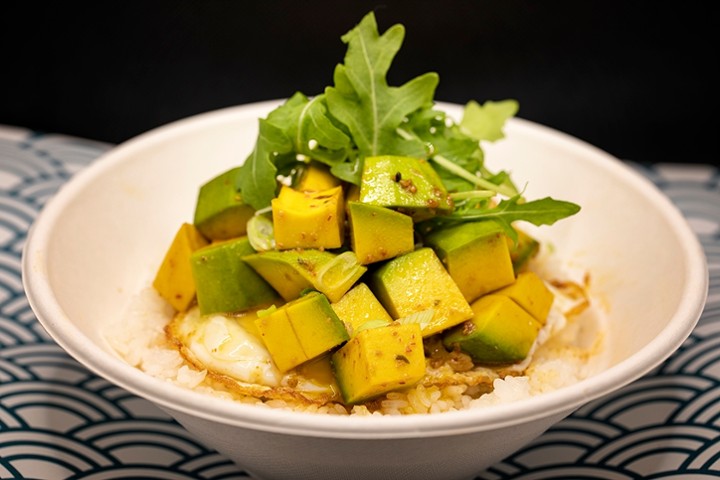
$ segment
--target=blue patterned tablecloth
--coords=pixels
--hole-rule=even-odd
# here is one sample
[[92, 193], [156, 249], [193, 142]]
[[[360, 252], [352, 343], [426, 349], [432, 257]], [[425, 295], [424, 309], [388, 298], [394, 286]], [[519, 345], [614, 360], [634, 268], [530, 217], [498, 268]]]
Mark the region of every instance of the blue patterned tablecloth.
[[[21, 283], [20, 256], [28, 228], [47, 199], [74, 174], [112, 146], [67, 136], [39, 134], [16, 128], [0, 127], [0, 478], [50, 479], [102, 479], [141, 478], [230, 480], [249, 477], [229, 461], [195, 441], [193, 437], [153, 405], [93, 375], [63, 352], [46, 334], [29, 307]], [[616, 393], [585, 406], [519, 452], [478, 475], [478, 479], [547, 479], [551, 478], [600, 479], [695, 479], [720, 477], [720, 171], [713, 166], [669, 164], [650, 167], [634, 165], [664, 191], [685, 214], [706, 250], [710, 274], [710, 290], [707, 304], [697, 327], [679, 350], [656, 370]]]

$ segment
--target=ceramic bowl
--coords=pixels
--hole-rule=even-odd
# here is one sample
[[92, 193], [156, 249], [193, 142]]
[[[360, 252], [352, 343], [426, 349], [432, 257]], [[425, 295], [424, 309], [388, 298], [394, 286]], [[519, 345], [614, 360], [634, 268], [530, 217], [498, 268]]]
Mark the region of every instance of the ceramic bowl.
[[[241, 404], [182, 389], [150, 376], [126, 364], [112, 350], [103, 333], [153, 275], [180, 222], [191, 221], [198, 187], [219, 173], [242, 162], [252, 148], [257, 132], [257, 119], [266, 115], [278, 102], [265, 102], [202, 114], [151, 131], [114, 148], [68, 182], [43, 210], [30, 231], [23, 258], [23, 279], [32, 308], [48, 333], [72, 356], [95, 373], [164, 409], [202, 442], [230, 458], [257, 478], [330, 479], [373, 478], [452, 479], [469, 478], [514, 452], [585, 403], [616, 390], [650, 371], [679, 347], [692, 330], [701, 313], [707, 293], [707, 268], [700, 244], [677, 209], [654, 186], [621, 161], [573, 137], [521, 119], [510, 120], [505, 139], [485, 149], [490, 167], [510, 170], [517, 184], [526, 186], [527, 198], [551, 196], [581, 204], [581, 213], [550, 228], [537, 229], [536, 235], [553, 247], [555, 257], [569, 268], [589, 272], [593, 297], [598, 299], [608, 319], [606, 338], [608, 367], [581, 382], [524, 400], [478, 409], [428, 415], [369, 417], [322, 416]], [[456, 118], [462, 112], [457, 105], [439, 105]]]

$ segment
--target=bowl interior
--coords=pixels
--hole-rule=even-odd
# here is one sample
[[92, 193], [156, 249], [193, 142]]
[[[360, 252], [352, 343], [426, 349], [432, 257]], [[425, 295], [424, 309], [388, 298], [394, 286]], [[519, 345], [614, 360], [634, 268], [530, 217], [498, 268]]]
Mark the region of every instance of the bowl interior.
[[[192, 218], [198, 187], [217, 174], [241, 163], [252, 149], [257, 131], [257, 120], [276, 105], [275, 101], [207, 113], [157, 129], [121, 145], [71, 180], [47, 206], [30, 232], [24, 259], [24, 281], [33, 308], [49, 333], [72, 355], [97, 372], [133, 392], [170, 407], [190, 411], [203, 401], [197, 395], [183, 394], [125, 365], [114, 353], [102, 334], [123, 312], [131, 297], [150, 282], [179, 224]], [[486, 147], [488, 165], [493, 169], [509, 169], [519, 187], [525, 185], [528, 198], [552, 197], [574, 201], [583, 207], [579, 214], [552, 227], [533, 228], [531, 232], [552, 245], [557, 259], [579, 279], [589, 276], [592, 293], [609, 319], [608, 341], [611, 368], [575, 386], [545, 396], [483, 412], [465, 413], [475, 417], [477, 428], [497, 422], [515, 423], [519, 414], [532, 415], [541, 403], [547, 414], [580, 404], [639, 377], [668, 356], [689, 334], [701, 312], [707, 290], [707, 274], [702, 249], [680, 214], [657, 189], [616, 159], [571, 137], [517, 118], [508, 124], [506, 140]], [[339, 433], [347, 430], [347, 419], [308, 419], [273, 411], [251, 412], [248, 406], [222, 402], [212, 415], [226, 422], [247, 423], [267, 429], [269, 424]], [[418, 432], [452, 424], [451, 415], [439, 415], [446, 419], [381, 419], [388, 435]], [[383, 427], [375, 420], [363, 423], [364, 432]], [[460, 116], [459, 106], [441, 104], [451, 115]], [[454, 424], [467, 428], [467, 417]]]

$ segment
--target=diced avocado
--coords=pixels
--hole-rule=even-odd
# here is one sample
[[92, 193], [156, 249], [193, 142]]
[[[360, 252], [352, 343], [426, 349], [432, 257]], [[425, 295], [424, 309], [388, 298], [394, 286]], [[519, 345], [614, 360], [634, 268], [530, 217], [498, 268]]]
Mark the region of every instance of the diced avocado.
[[358, 283], [337, 301], [331, 305], [333, 309], [345, 325], [351, 336], [360, 327], [367, 322], [372, 321], [376, 321], [388, 323], [392, 322], [392, 318], [365, 283]]
[[473, 312], [458, 287], [452, 279], [432, 249], [426, 247], [394, 258], [388, 261], [373, 272], [371, 287], [385, 308], [396, 319], [432, 309], [433, 313], [432, 319], [422, 328], [422, 336], [428, 336], [472, 318]]
[[365, 265], [392, 258], [398, 255], [412, 251], [414, 247], [414, 232], [412, 218], [404, 214], [384, 207], [356, 202], [348, 202], [348, 216], [351, 233], [350, 237], [352, 248], [360, 262]]
[[308, 360], [308, 358], [303, 350], [297, 337], [294, 332], [292, 325], [286, 311], [280, 308], [267, 315], [260, 316], [255, 320], [255, 324], [265, 345], [278, 369], [283, 372], [287, 371]]
[[517, 241], [515, 243], [509, 236], [507, 238], [512, 264], [516, 275], [526, 269], [530, 261], [539, 253], [540, 243], [535, 239], [522, 230], [515, 228], [518, 235]]
[[288, 303], [263, 316], [259, 316], [255, 322], [262, 339], [280, 371], [286, 371], [297, 366], [326, 352], [348, 340], [349, 336], [342, 321], [338, 318], [325, 295], [316, 292], [312, 292], [302, 297]]
[[554, 296], [540, 277], [533, 272], [524, 272], [519, 274], [515, 282], [508, 286], [494, 292], [493, 294], [504, 295], [510, 298], [529, 313], [542, 325], [546, 324], [547, 317], [554, 300]]
[[190, 257], [193, 252], [207, 245], [207, 241], [192, 224], [183, 223], [176, 233], [173, 240], [153, 281], [153, 287], [170, 305], [178, 311], [185, 311], [195, 298], [196, 290], [191, 268]]
[[212, 244], [194, 252], [191, 257], [192, 274], [196, 284], [198, 305], [203, 315], [216, 312], [236, 312], [255, 307], [268, 305], [278, 300], [278, 294], [270, 285], [241, 259], [247, 255], [254, 252], [246, 236]]
[[453, 279], [460, 289], [465, 299], [470, 302], [487, 293], [510, 284], [515, 280], [515, 276], [505, 235], [501, 226], [491, 220], [465, 223], [441, 229], [431, 233], [425, 239], [425, 244], [433, 248]]
[[430, 165], [424, 160], [408, 157], [384, 155], [384, 156], [366, 157], [364, 160], [359, 202], [398, 209], [408, 214], [416, 221], [432, 217], [438, 212], [448, 212], [452, 210], [453, 204], [440, 178]]
[[331, 249], [341, 247], [344, 239], [344, 232], [345, 214], [342, 187], [338, 186], [330, 189], [314, 192], [301, 192], [283, 185], [277, 198], [272, 199], [272, 205], [274, 232], [276, 247], [280, 250], [299, 248]]
[[464, 352], [471, 356], [475, 362], [489, 364], [513, 363], [525, 359], [536, 338], [541, 325], [528, 313], [507, 296], [492, 294], [488, 294], [472, 303], [473, 318], [455, 327], [444, 334], [443, 342], [447, 349], [452, 349], [457, 346]]
[[286, 310], [291, 324], [303, 350], [308, 358], [315, 358], [349, 339], [349, 335], [344, 325], [331, 306], [327, 297], [320, 293], [312, 292], [280, 308]]
[[355, 283], [365, 272], [367, 268], [359, 264], [353, 252], [345, 252], [340, 255], [325, 251], [312, 249], [304, 250], [269, 251], [254, 253], [243, 258], [246, 262], [271, 285], [275, 288], [286, 301], [291, 301], [299, 297], [301, 292], [306, 289], [315, 289], [325, 294], [333, 302], [339, 300]]
[[194, 215], [194, 224], [205, 237], [211, 240], [225, 240], [245, 235], [247, 222], [254, 213], [254, 209], [243, 202], [242, 196], [236, 189], [236, 179], [240, 166], [227, 171], [204, 184], [200, 188]]
[[325, 165], [316, 161], [312, 161], [307, 164], [302, 166], [298, 176], [293, 186], [296, 191], [318, 191], [327, 190], [338, 186], [342, 183], [338, 178], [331, 174], [329, 168]]
[[338, 384], [344, 400], [348, 404], [358, 403], [399, 388], [410, 387], [417, 383], [425, 375], [425, 362], [422, 337], [419, 324], [399, 324], [395, 322], [387, 326], [366, 329], [361, 331], [336, 352], [332, 356], [332, 362]]

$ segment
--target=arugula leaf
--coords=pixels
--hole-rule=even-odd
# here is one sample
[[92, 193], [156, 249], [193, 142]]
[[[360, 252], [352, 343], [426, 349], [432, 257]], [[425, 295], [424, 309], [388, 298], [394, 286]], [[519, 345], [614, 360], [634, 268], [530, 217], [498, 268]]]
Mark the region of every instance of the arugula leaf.
[[298, 91], [281, 106], [270, 112], [265, 120], [261, 121], [260, 130], [255, 149], [247, 160], [240, 173], [238, 186], [245, 201], [256, 209], [267, 207], [274, 196], [276, 187], [275, 183], [278, 170], [288, 170], [301, 154], [327, 164], [331, 167], [344, 161], [348, 156], [348, 152], [352, 147], [350, 138], [329, 119], [323, 94], [310, 99]]
[[422, 142], [414, 138], [405, 138], [396, 131], [411, 112], [431, 106], [438, 81], [437, 73], [428, 73], [417, 77], [398, 87], [388, 86], [386, 76], [391, 63], [402, 43], [405, 31], [403, 25], [396, 25], [388, 29], [383, 35], [379, 35], [374, 13], [370, 11], [357, 26], [342, 37], [342, 41], [348, 45], [343, 64], [337, 66], [334, 73], [334, 86], [326, 88], [325, 93], [330, 113], [348, 128], [357, 147], [360, 158], [382, 154], [398, 154], [425, 157], [425, 148]]
[[511, 239], [516, 243], [518, 236], [511, 223], [518, 221], [526, 221], [537, 226], [546, 225], [551, 225], [560, 220], [573, 215], [580, 211], [580, 206], [571, 202], [559, 200], [549, 197], [521, 203], [522, 196], [516, 195], [509, 199], [503, 200], [494, 207], [468, 209], [462, 212], [455, 212], [432, 220], [434, 227], [461, 222], [491, 220], [500, 224]]
[[292, 152], [292, 142], [283, 130], [265, 119], [260, 119], [258, 136], [255, 147], [240, 169], [236, 182], [236, 186], [243, 196], [243, 201], [250, 205], [257, 210], [269, 206], [271, 201], [275, 197], [277, 185], [276, 180], [277, 169], [276, 162], [276, 156], [283, 154], [288, 154]]
[[[347, 46], [344, 63], [337, 65], [333, 76], [334, 84], [310, 99], [299, 91], [260, 122], [256, 146], [240, 170], [236, 185], [246, 202], [258, 210], [269, 206], [276, 194], [278, 173], [287, 173], [296, 166], [300, 155], [325, 163], [337, 178], [359, 185], [364, 157], [375, 155], [402, 155], [430, 159], [448, 191], [454, 192], [459, 203], [453, 213], [423, 222], [422, 228], [441, 228], [445, 225], [469, 221], [496, 221], [514, 241], [518, 239], [512, 222], [527, 221], [536, 225], [550, 225], [579, 211], [580, 207], [572, 203], [546, 198], [525, 203], [507, 172], [491, 173], [485, 166], [481, 142], [502, 139], [504, 123], [518, 111], [518, 103], [513, 100], [481, 104], [471, 101], [466, 105], [462, 120], [459, 124], [449, 120], [445, 113], [433, 109], [433, 99], [438, 80], [437, 73], [425, 73], [396, 88], [387, 84], [387, 72], [403, 41], [405, 32], [403, 25], [395, 25], [380, 36], [374, 14], [370, 12], [341, 39]], [[490, 200], [497, 194], [508, 198], [495, 205]]]
[[504, 138], [503, 126], [509, 118], [513, 117], [517, 112], [519, 107], [517, 101], [513, 100], [505, 100], [499, 102], [487, 101], [481, 106], [477, 101], [471, 101], [466, 104], [460, 126], [463, 132], [471, 136], [479, 141], [495, 141]]
[[[462, 133], [458, 127], [450, 121], [445, 112], [432, 109], [425, 109], [413, 114], [403, 129], [410, 132], [424, 142], [431, 156], [439, 155], [471, 173], [480, 171], [483, 161], [483, 153], [479, 146], [478, 141]], [[444, 168], [433, 165], [448, 192], [456, 192], [470, 190], [476, 188], [475, 184]]]
[[307, 156], [331, 166], [345, 159], [351, 146], [351, 139], [328, 118], [324, 95], [319, 95], [310, 99], [298, 91], [279, 108], [268, 114], [267, 121], [282, 129], [293, 143], [293, 152]]

